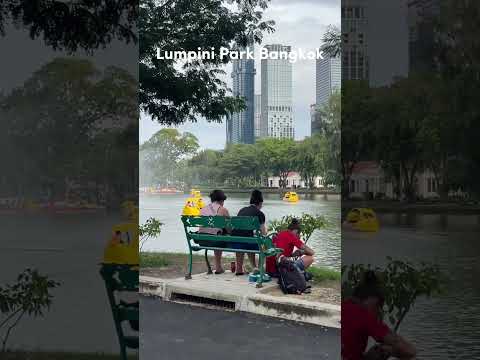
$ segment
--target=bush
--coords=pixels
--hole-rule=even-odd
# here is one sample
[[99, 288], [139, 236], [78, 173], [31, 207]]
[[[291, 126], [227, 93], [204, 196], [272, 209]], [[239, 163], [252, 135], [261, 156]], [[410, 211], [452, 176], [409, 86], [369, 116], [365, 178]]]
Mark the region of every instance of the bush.
[[442, 293], [447, 278], [441, 272], [438, 266], [429, 264], [423, 262], [416, 266], [411, 263], [393, 259], [389, 256], [386, 268], [374, 267], [367, 265], [359, 264], [342, 267], [342, 298], [350, 297], [353, 291], [363, 278], [364, 273], [368, 270], [373, 270], [382, 283], [385, 297], [385, 302], [382, 312], [382, 316], [388, 320], [396, 332], [407, 313], [409, 312], [419, 297], [430, 297]]

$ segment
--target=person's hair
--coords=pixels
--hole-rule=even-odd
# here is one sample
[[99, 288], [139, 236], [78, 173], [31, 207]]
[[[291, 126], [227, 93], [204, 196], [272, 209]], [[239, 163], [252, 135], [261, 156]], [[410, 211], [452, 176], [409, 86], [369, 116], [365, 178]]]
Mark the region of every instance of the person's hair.
[[263, 196], [261, 191], [257, 190], [253, 190], [251, 194], [250, 200], [250, 204], [258, 205], [261, 203], [263, 203]]
[[225, 201], [227, 198], [223, 191], [221, 190], [213, 190], [210, 195], [210, 199], [212, 203], [215, 202]]
[[301, 227], [300, 222], [297, 218], [293, 218], [288, 226], [288, 230], [298, 230], [299, 232], [301, 231]]
[[361, 300], [364, 300], [370, 297], [377, 297], [382, 304], [384, 300], [384, 295], [382, 285], [380, 281], [374, 271], [368, 270], [363, 274], [363, 278], [353, 291], [353, 296]]

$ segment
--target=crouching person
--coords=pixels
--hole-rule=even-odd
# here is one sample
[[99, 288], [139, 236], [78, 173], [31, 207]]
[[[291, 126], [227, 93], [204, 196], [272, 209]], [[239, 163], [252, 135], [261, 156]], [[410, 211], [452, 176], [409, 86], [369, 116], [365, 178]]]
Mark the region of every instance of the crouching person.
[[[283, 252], [277, 257], [297, 257], [296, 264], [301, 271], [304, 271], [314, 263], [314, 251], [309, 247], [300, 239], [301, 227], [300, 222], [294, 218], [289, 225], [287, 230], [280, 232], [273, 240], [274, 246], [283, 250]], [[277, 265], [277, 259], [274, 255], [266, 259], [266, 271], [271, 276], [278, 277]]]

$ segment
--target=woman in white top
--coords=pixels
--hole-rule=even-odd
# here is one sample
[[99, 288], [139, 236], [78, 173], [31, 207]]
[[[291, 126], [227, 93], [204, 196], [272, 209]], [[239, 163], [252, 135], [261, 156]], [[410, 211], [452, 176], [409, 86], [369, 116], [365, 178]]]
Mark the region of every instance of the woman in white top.
[[[230, 216], [228, 210], [224, 206], [224, 202], [227, 198], [222, 190], [214, 190], [210, 195], [211, 203], [208, 205], [201, 209], [201, 216]], [[223, 268], [221, 263], [222, 251], [218, 250], [214, 250], [215, 260], [215, 274], [221, 274], [225, 272]], [[218, 234], [222, 234], [224, 230], [215, 228], [202, 228], [202, 227], [198, 229], [200, 233], [204, 233], [217, 235]]]

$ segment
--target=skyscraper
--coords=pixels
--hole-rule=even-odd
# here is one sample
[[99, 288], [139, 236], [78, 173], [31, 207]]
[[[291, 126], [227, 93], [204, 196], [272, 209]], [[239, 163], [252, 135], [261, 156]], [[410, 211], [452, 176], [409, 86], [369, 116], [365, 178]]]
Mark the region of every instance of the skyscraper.
[[260, 94], [256, 94], [254, 100], [254, 114], [255, 118], [254, 119], [254, 135], [255, 139], [260, 138], [261, 136], [261, 96]]
[[316, 104], [321, 106], [327, 103], [331, 95], [335, 90], [339, 90], [341, 87], [341, 61], [340, 57], [336, 57], [332, 58], [328, 57], [323, 58], [325, 59], [317, 59], [316, 64]]
[[434, 48], [435, 44], [434, 25], [434, 19], [438, 18], [440, 14], [440, 0], [409, 0], [408, 5], [409, 46], [409, 70], [411, 73], [422, 72], [428, 72], [433, 70], [435, 66], [434, 61]]
[[311, 105], [311, 134], [319, 133], [324, 128], [319, 110], [323, 106], [328, 103], [331, 95], [334, 92], [341, 89], [341, 61], [340, 57], [329, 58], [331, 57], [326, 57], [323, 59], [317, 59], [316, 66], [316, 104]]
[[341, 7], [342, 33], [342, 73], [343, 79], [350, 80], [369, 80], [369, 60], [367, 56], [367, 42], [366, 35], [368, 31], [368, 24], [366, 16], [367, 8], [365, 0], [344, 0]]
[[[294, 138], [292, 91], [292, 63], [286, 58], [272, 59], [268, 58], [261, 61], [261, 102], [262, 106], [261, 123], [261, 137], [290, 138]], [[264, 46], [270, 52], [291, 52], [291, 47], [278, 44]]]
[[231, 76], [233, 80], [233, 87], [232, 85], [233, 96], [241, 97], [245, 100], [246, 109], [238, 113], [233, 113], [227, 120], [227, 143], [232, 143], [236, 144], [240, 143], [249, 144], [254, 144], [254, 79], [255, 75], [254, 60], [250, 59], [241, 59], [237, 60], [233, 60], [233, 67]]

